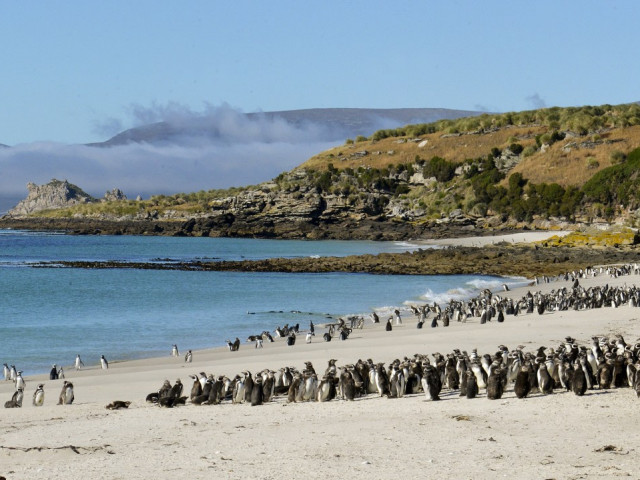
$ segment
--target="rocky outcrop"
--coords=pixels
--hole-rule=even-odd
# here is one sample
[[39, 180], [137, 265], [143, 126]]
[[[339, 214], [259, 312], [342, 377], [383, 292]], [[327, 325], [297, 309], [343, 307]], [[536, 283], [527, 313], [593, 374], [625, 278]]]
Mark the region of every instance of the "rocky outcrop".
[[103, 200], [106, 201], [114, 201], [127, 200], [127, 198], [125, 194], [119, 189], [115, 188], [110, 191], [107, 191], [104, 196]]
[[26, 216], [36, 212], [47, 210], [64, 208], [83, 203], [95, 202], [94, 198], [75, 185], [71, 184], [67, 180], [61, 181], [53, 178], [50, 182], [44, 185], [37, 185], [31, 182], [27, 184], [28, 195], [24, 200], [20, 201], [16, 207], [9, 211], [7, 215], [14, 217]]

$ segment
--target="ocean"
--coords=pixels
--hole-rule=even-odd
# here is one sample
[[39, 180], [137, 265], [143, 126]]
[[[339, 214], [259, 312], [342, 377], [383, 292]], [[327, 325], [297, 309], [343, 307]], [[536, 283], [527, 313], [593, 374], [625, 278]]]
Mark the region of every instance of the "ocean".
[[401, 242], [268, 240], [248, 239], [127, 236], [73, 236], [64, 234], [0, 230], [0, 363], [13, 364], [27, 375], [48, 372], [53, 363], [69, 368], [78, 353], [87, 366], [99, 364], [100, 354], [113, 361], [169, 355], [173, 343], [177, 344], [181, 352], [225, 345], [225, 340], [239, 337], [243, 343], [248, 335], [274, 330], [276, 326], [300, 324], [300, 329], [307, 329], [311, 320], [317, 325], [350, 314], [369, 314], [375, 310], [383, 314], [398, 306], [470, 297], [485, 288], [496, 290], [505, 282], [512, 286], [525, 284], [524, 279], [474, 275], [437, 276], [409, 276], [336, 273], [310, 274], [170, 271], [139, 269], [86, 269], [33, 267], [39, 263], [66, 260], [114, 260], [139, 262], [254, 259], [280, 257], [339, 256], [357, 254], [408, 251], [418, 246]]

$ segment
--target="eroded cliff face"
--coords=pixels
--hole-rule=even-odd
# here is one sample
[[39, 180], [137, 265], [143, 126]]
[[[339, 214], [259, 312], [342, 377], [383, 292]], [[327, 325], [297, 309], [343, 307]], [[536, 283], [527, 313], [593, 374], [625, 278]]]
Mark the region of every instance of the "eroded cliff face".
[[71, 184], [66, 180], [61, 181], [54, 178], [51, 182], [43, 185], [37, 185], [31, 182], [27, 184], [28, 193], [27, 197], [16, 205], [7, 215], [17, 217], [28, 215], [40, 211], [63, 208], [75, 205], [81, 203], [87, 203], [95, 201], [94, 198], [75, 185]]

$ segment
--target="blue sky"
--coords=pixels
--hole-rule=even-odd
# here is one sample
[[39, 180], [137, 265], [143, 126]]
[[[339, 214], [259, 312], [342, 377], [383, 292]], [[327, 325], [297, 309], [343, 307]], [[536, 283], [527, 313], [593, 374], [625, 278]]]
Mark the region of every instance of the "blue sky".
[[[639, 1], [484, 1], [337, 1], [213, 2], [120, 1], [0, 2], [0, 99], [0, 142], [16, 147], [0, 154], [0, 169], [12, 173], [11, 183], [0, 181], [0, 192], [23, 191], [27, 181], [43, 182], [55, 176], [74, 180], [75, 166], [80, 165], [87, 171], [75, 183], [88, 182], [94, 190], [123, 186], [122, 179], [129, 176], [137, 190], [203, 189], [259, 181], [302, 162], [324, 144], [311, 144], [284, 152], [261, 144], [240, 154], [236, 151], [112, 151], [118, 158], [68, 148], [72, 144], [102, 141], [127, 128], [162, 119], [170, 113], [200, 114], [227, 105], [237, 112], [269, 111], [326, 107], [359, 107], [364, 108], [435, 107], [470, 110], [515, 111], [550, 106], [617, 104], [640, 100], [637, 87], [640, 70], [635, 34], [640, 13]], [[170, 170], [168, 176], [155, 182], [127, 172], [127, 164], [141, 172]], [[197, 170], [205, 162], [211, 171], [236, 170], [214, 181]], [[261, 173], [253, 178], [243, 178], [244, 158], [252, 158], [251, 170]], [[191, 176], [178, 182], [177, 172], [190, 170]], [[268, 168], [255, 168], [257, 155]]]
[[546, 1], [528, 2], [424, 1], [222, 2], [204, 1], [180, 2], [111, 0], [107, 2], [2, 2], [0, 21], [2, 52], [0, 143], [11, 144], [45, 140], [69, 143], [100, 141], [140, 120], [131, 114], [132, 107], [177, 104], [198, 112], [207, 106], [226, 103], [245, 112], [324, 107], [437, 107], [499, 111], [530, 109], [542, 105], [614, 104], [640, 100], [636, 87], [640, 69], [635, 32], [640, 14], [638, 1]]

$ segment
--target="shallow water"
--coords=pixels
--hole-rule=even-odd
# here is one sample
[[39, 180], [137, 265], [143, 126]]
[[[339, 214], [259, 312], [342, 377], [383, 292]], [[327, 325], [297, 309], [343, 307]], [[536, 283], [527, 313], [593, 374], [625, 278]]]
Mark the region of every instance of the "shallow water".
[[[484, 288], [498, 289], [505, 280], [498, 277], [476, 276], [401, 276], [335, 273], [306, 274], [217, 272], [196, 272], [124, 269], [103, 270], [31, 268], [29, 262], [65, 260], [114, 260], [152, 262], [159, 259], [229, 259], [359, 254], [407, 250], [411, 245], [393, 243], [359, 242], [104, 236], [73, 236], [39, 233], [0, 231], [0, 363], [14, 364], [26, 374], [47, 372], [52, 364], [70, 366], [78, 353], [87, 365], [97, 364], [102, 353], [111, 361], [170, 354], [171, 344], [177, 343], [181, 351], [224, 345], [224, 340], [239, 337], [243, 343], [248, 335], [274, 329], [278, 325], [299, 323], [306, 330], [310, 320], [318, 324], [342, 315], [383, 310], [405, 303], [443, 302], [452, 297], [468, 297]], [[511, 279], [506, 282], [513, 285], [524, 283], [522, 279]]]

